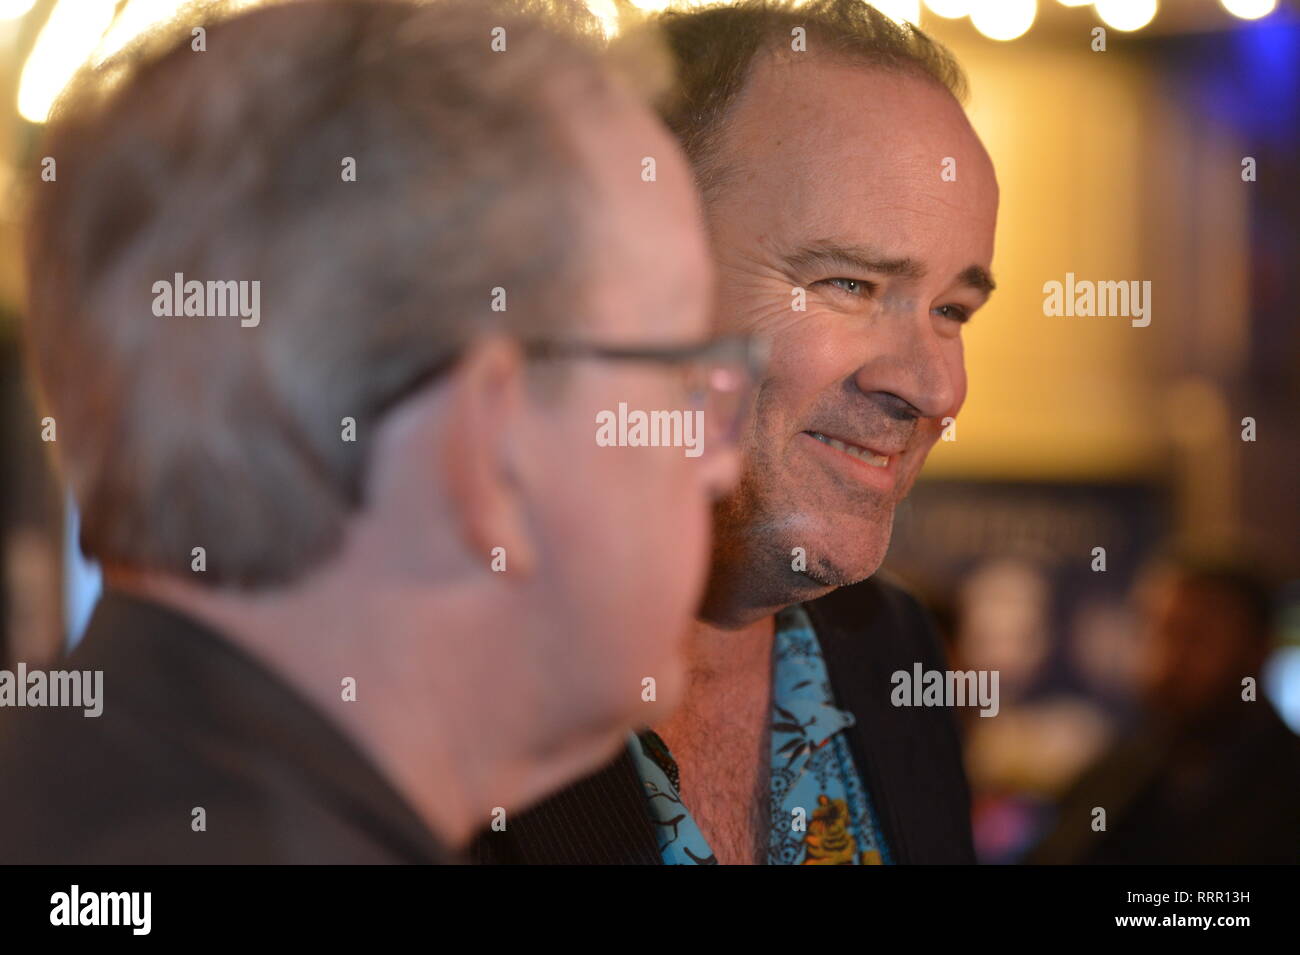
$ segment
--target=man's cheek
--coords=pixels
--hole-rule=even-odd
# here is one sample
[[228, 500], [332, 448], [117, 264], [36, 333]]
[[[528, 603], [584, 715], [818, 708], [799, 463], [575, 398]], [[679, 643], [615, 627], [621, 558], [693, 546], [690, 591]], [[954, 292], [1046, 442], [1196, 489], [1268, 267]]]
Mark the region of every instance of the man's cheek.
[[773, 448], [784, 445], [784, 438], [794, 426], [792, 412], [797, 396], [791, 392], [790, 379], [775, 375], [762, 382], [750, 412], [752, 419], [748, 428], [744, 447], [747, 455], [769, 455]]

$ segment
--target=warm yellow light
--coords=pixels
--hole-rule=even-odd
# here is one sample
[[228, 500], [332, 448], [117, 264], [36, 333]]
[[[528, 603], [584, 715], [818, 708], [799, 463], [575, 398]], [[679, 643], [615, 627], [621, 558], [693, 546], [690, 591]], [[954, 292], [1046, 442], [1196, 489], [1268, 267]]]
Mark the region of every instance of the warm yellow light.
[[1087, 5], [1093, 2], [1093, 0], [1057, 0], [1062, 6], [1071, 7], [1077, 7]]
[[18, 89], [18, 112], [30, 122], [44, 123], [57, 97], [77, 70], [92, 54], [113, 19], [115, 0], [59, 0], [37, 38], [23, 68]]
[[171, 20], [185, 0], [132, 0], [114, 22], [92, 55], [91, 62], [97, 66], [118, 52], [134, 39], [155, 26]]
[[586, 0], [587, 7], [600, 23], [606, 37], [612, 38], [617, 35], [619, 27], [619, 13], [614, 0]]
[[1096, 0], [1094, 7], [1099, 17], [1110, 27], [1127, 32], [1135, 31], [1149, 24], [1156, 14], [1158, 6], [1157, 0]]
[[0, 21], [22, 17], [31, 9], [36, 0], [0, 0]]
[[1037, 9], [1036, 0], [974, 0], [970, 15], [973, 25], [984, 35], [994, 40], [1006, 41], [1019, 37], [1029, 30], [1035, 20]]
[[954, 19], [966, 16], [970, 12], [971, 0], [925, 0], [926, 7], [936, 15], [950, 19]]
[[652, 13], [662, 11], [668, 8], [675, 0], [630, 0], [632, 5], [643, 11]]
[[908, 23], [917, 24], [920, 20], [920, 0], [873, 0], [872, 5], [879, 11], [898, 23]]
[[1242, 19], [1258, 19], [1271, 13], [1276, 7], [1276, 0], [1220, 0], [1223, 7], [1230, 13]]

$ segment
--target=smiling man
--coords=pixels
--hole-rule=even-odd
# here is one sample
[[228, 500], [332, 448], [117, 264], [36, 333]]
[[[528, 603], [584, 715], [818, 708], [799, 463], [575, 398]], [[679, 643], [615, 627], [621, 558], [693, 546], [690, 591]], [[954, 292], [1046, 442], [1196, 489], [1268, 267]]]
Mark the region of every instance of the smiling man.
[[634, 738], [618, 761], [515, 823], [513, 834], [490, 834], [478, 843], [484, 860], [814, 864], [972, 861], [967, 790], [952, 713], [944, 708], [897, 708], [889, 702], [893, 672], [946, 668], [924, 612], [901, 590], [872, 578], [888, 550], [895, 510], [966, 394], [963, 329], [994, 288], [990, 275], [998, 192], [991, 161], [963, 113], [964, 77], [949, 55], [920, 32], [898, 26], [858, 0], [823, 0], [803, 6], [758, 1], [662, 15], [658, 20], [677, 59], [679, 94], [665, 116], [695, 166], [720, 273], [715, 315], [722, 328], [757, 333], [770, 341], [772, 361], [758, 392], [741, 486], [719, 507], [711, 581], [689, 648], [691, 682], [679, 713]]

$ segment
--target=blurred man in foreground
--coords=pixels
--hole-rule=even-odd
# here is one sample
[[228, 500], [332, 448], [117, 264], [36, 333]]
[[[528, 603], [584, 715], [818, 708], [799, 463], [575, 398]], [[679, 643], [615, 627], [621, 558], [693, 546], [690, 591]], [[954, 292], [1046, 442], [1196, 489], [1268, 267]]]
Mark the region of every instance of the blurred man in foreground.
[[1271, 593], [1265, 581], [1252, 569], [1226, 561], [1178, 558], [1149, 573], [1139, 591], [1145, 627], [1138, 687], [1146, 710], [1145, 722], [1082, 775], [1059, 804], [1055, 827], [1026, 861], [1034, 863], [1114, 864], [1300, 864], [1300, 739], [1289, 729], [1262, 693], [1262, 669], [1272, 649]]
[[[301, 2], [207, 24], [201, 53], [190, 28], [82, 81], [55, 116], [44, 152], [58, 163], [56, 181], [35, 183], [31, 221], [29, 343], [63, 467], [82, 514], [82, 547], [103, 565], [108, 589], [66, 671], [103, 676], [98, 716], [26, 695], [25, 708], [0, 711], [0, 860], [11, 862], [427, 862], [611, 755], [632, 724], [654, 719], [681, 695], [681, 637], [703, 586], [711, 493], [726, 489], [738, 466], [732, 449], [745, 356], [706, 339], [711, 274], [688, 170], [663, 129], [585, 45], [491, 3]], [[702, 455], [677, 447], [599, 446], [596, 422], [624, 403], [631, 408], [703, 412]], [[658, 160], [651, 182], [640, 176], [646, 156]]]
[[723, 329], [761, 334], [770, 341], [774, 360], [758, 391], [740, 487], [720, 505], [708, 596], [688, 646], [690, 683], [680, 712], [644, 733], [616, 763], [499, 833], [488, 833], [477, 845], [478, 858], [521, 861], [822, 864], [972, 862], [968, 796], [952, 709], [895, 705], [893, 673], [944, 670], [943, 651], [917, 602], [898, 588], [872, 578], [889, 548], [893, 517], [938, 438], [965, 400], [962, 328], [989, 296], [998, 191], [991, 162], [960, 106], [965, 80], [949, 54], [919, 31], [898, 25], [859, 0], [819, 0], [805, 5], [747, 0], [733, 5], [664, 13], [658, 20], [677, 61], [677, 96], [665, 116], [689, 155], [701, 187], [720, 280], [716, 303]]

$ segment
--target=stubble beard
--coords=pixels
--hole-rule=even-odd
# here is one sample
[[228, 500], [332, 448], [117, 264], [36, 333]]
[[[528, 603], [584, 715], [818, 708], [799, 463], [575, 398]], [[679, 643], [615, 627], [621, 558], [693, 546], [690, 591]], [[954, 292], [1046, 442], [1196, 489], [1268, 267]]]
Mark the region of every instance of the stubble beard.
[[[792, 505], [782, 507], [765, 496], [762, 489], [771, 484], [768, 467], [746, 467], [735, 490], [715, 504], [713, 541], [709, 579], [699, 616], [705, 622], [728, 629], [738, 628], [791, 605], [820, 597], [838, 588], [862, 582], [876, 572], [886, 552], [892, 531], [895, 501], [873, 498], [863, 505], [871, 514], [865, 515], [879, 537], [878, 552], [851, 569], [807, 540], [807, 530], [800, 530], [802, 513]], [[804, 548], [807, 568], [794, 570], [795, 547]]]

